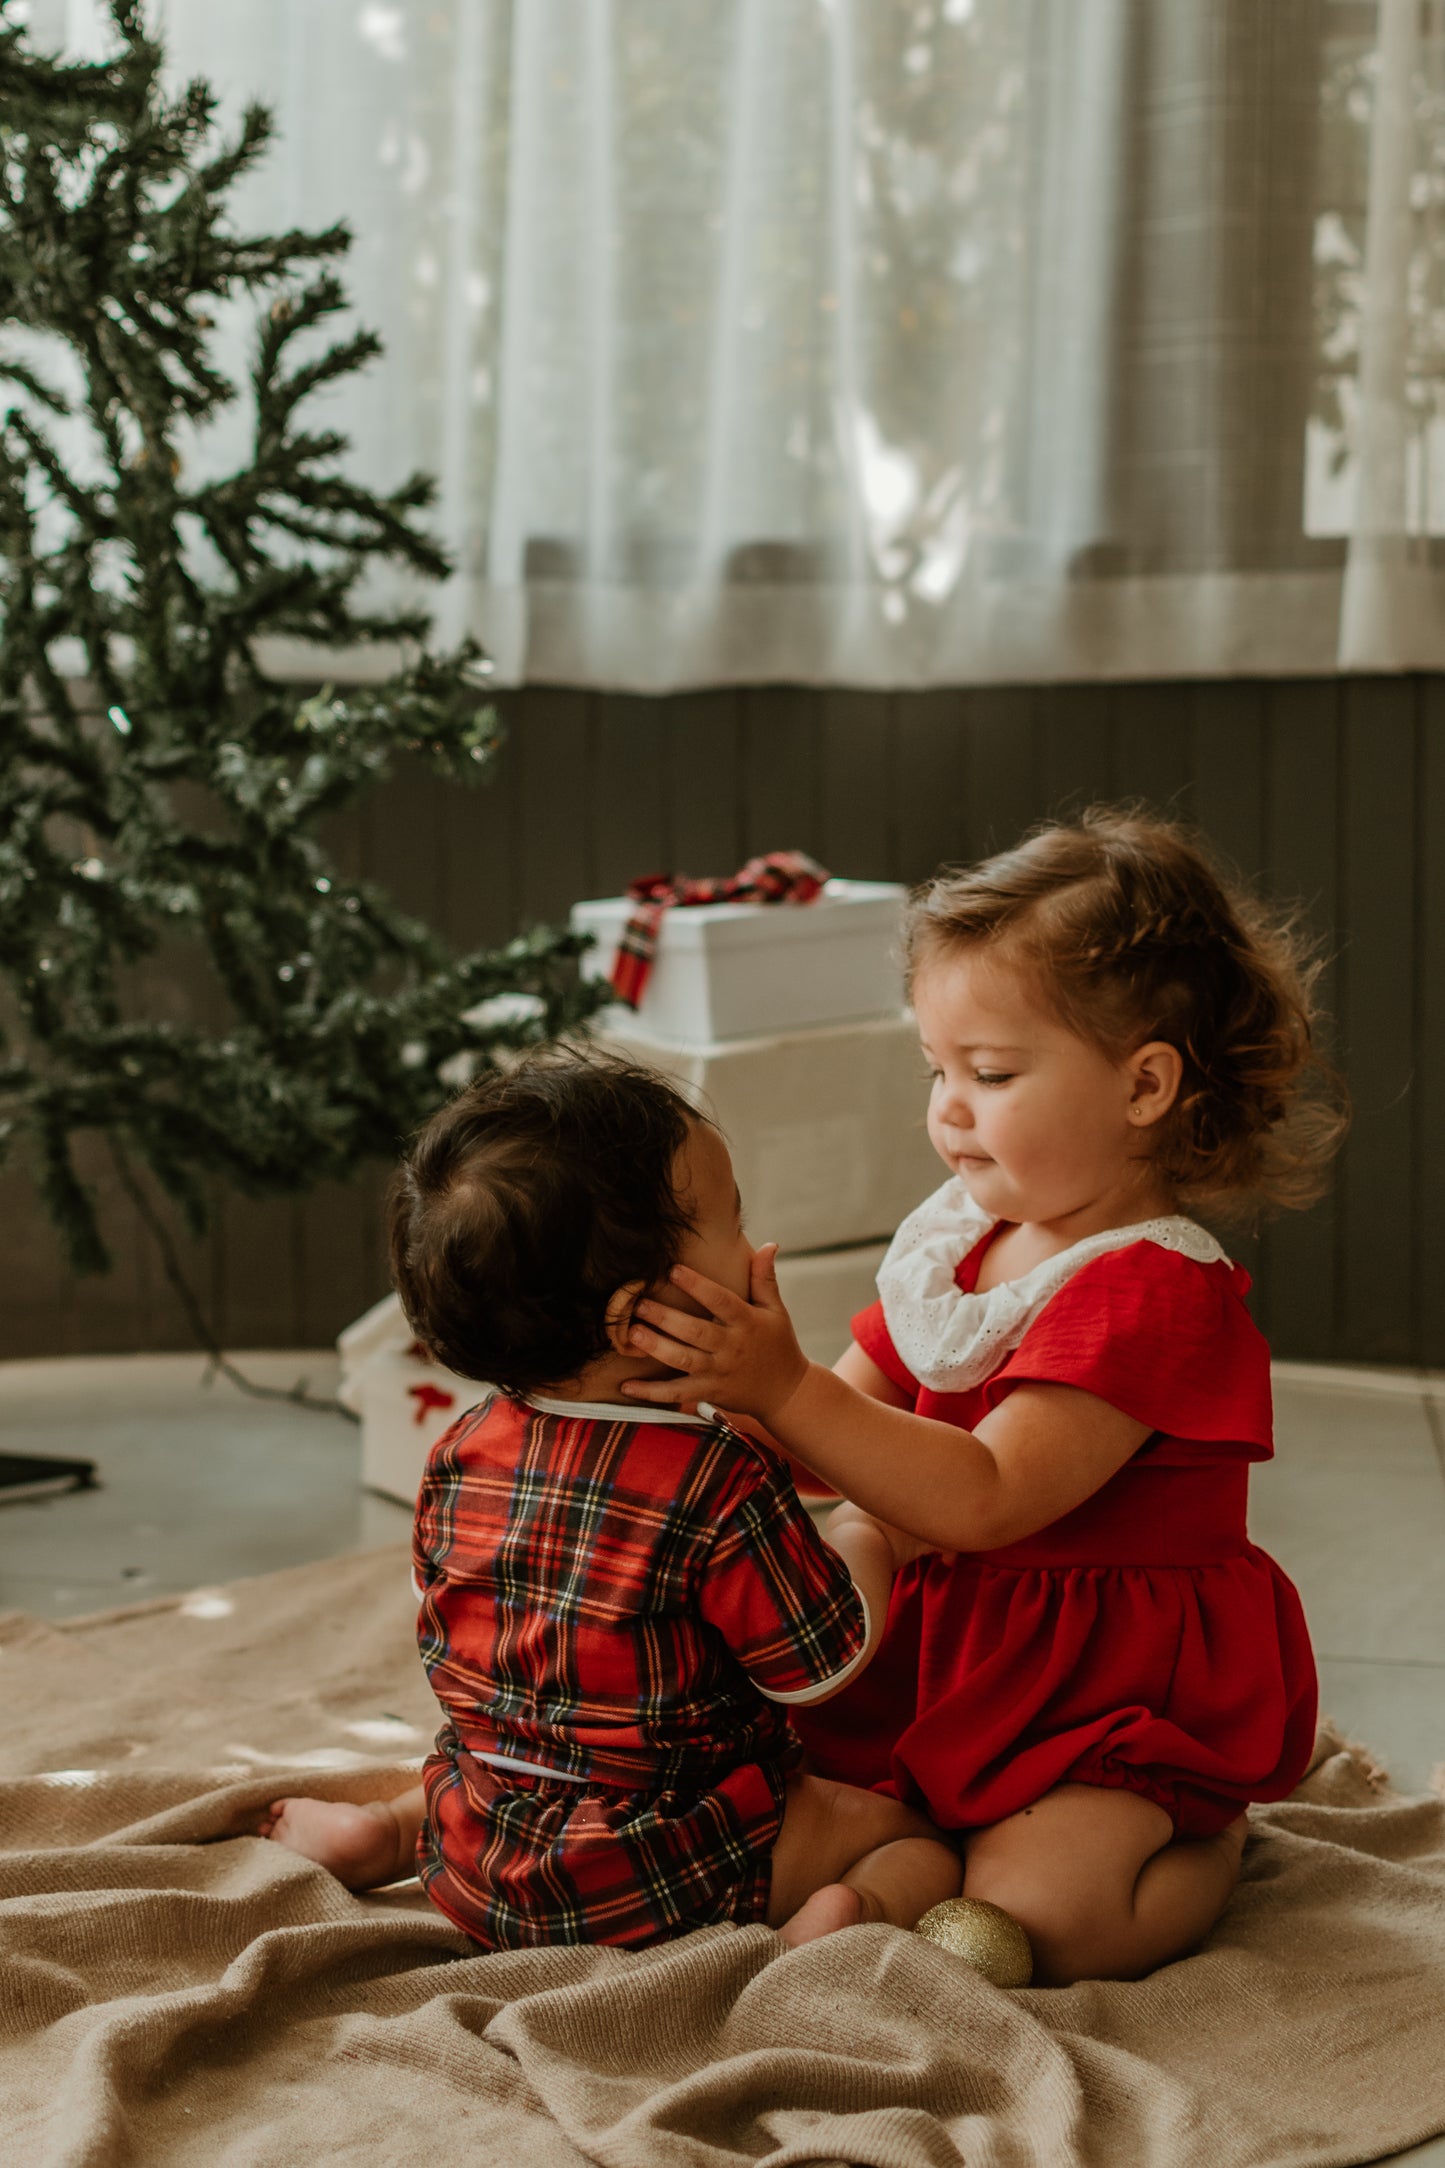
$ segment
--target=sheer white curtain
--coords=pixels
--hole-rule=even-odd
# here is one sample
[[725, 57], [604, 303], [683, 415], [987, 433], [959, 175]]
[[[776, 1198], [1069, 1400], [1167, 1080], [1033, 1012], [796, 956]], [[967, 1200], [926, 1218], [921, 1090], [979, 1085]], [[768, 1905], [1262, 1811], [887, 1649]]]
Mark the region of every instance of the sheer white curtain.
[[[275, 106], [282, 139], [242, 206], [258, 222], [350, 220], [358, 237], [348, 276], [360, 316], [385, 334], [387, 359], [336, 403], [363, 472], [380, 482], [420, 464], [440, 476], [439, 526], [458, 566], [439, 613], [444, 632], [477, 631], [494, 653], [500, 677], [637, 687], [776, 680], [875, 685], [1445, 665], [1445, 0], [675, 0], [154, 0], [178, 72], [208, 74], [233, 110], [249, 95]], [[95, 0], [32, 0], [32, 21], [77, 46], [95, 38]]]

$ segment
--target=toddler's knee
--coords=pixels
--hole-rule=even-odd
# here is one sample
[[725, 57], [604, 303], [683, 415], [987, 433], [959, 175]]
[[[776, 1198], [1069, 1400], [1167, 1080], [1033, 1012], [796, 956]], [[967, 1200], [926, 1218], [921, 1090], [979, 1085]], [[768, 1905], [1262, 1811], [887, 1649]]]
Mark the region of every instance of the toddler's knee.
[[963, 1865], [957, 1851], [947, 1840], [936, 1835], [922, 1839], [917, 1857], [920, 1863], [920, 1877], [927, 1887], [927, 1904], [925, 1908], [961, 1896], [963, 1887]]
[[1061, 1888], [1029, 1870], [1025, 1863], [1002, 1859], [967, 1860], [962, 1894], [1001, 1907], [1025, 1929], [1034, 1955], [1034, 1984], [1044, 1986], [1068, 1986], [1082, 1979], [1118, 1976], [1107, 1960], [1111, 1941], [1109, 1924], [1086, 1892]]
[[996, 1905], [1024, 1922], [1024, 1914], [1037, 1912], [1042, 1894], [1038, 1877], [1021, 1864], [1007, 1859], [979, 1858], [971, 1848], [965, 1851], [964, 1895]]

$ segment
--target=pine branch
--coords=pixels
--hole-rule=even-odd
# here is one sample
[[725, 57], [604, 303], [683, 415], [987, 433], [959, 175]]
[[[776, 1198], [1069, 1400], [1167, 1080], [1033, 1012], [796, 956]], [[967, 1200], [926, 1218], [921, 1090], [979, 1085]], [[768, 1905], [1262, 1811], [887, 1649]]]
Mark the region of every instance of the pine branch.
[[72, 412], [66, 399], [25, 363], [0, 353], [0, 380], [7, 380], [51, 412], [63, 419]]
[[[346, 230], [236, 233], [227, 198], [270, 142], [270, 117], [255, 107], [225, 136], [204, 82], [168, 94], [136, 0], [115, 0], [116, 51], [81, 68], [33, 53], [0, 4], [0, 91], [7, 103], [0, 170], [0, 311], [25, 340], [0, 362], [10, 412], [0, 424], [0, 1040], [0, 1150], [27, 1147], [50, 1212], [78, 1270], [108, 1264], [94, 1201], [72, 1158], [77, 1136], [102, 1135], [163, 1228], [162, 1195], [200, 1232], [216, 1180], [258, 1196], [290, 1195], [384, 1157], [445, 1098], [454, 1062], [483, 1062], [583, 1025], [602, 993], [575, 981], [576, 940], [544, 928], [494, 953], [461, 956], [375, 883], [342, 875], [325, 848], [322, 827], [383, 781], [403, 754], [468, 783], [486, 776], [499, 737], [479, 649], [431, 653], [426, 609], [369, 604], [362, 583], [379, 566], [439, 578], [448, 560], [425, 524], [435, 486], [420, 474], [377, 492], [350, 476], [345, 433], [309, 423], [311, 401], [379, 360], [375, 336], [344, 321]], [[286, 633], [327, 649], [399, 641], [409, 661], [383, 680], [343, 691], [278, 684], [262, 666], [266, 640]], [[246, 450], [218, 481], [187, 475], [180, 452], [240, 397], [249, 402]], [[257, 311], [251, 362], [238, 387], [212, 348], [219, 303], [241, 297]], [[171, 956], [201, 970], [206, 991], [187, 1014], [173, 1008]], [[488, 1022], [463, 1022], [463, 1013], [496, 992], [512, 1004]], [[204, 1311], [187, 1307], [193, 1330], [218, 1354]]]
[[200, 159], [196, 166], [192, 185], [204, 199], [220, 202], [234, 185], [260, 161], [274, 138], [274, 122], [270, 111], [258, 102], [250, 102], [244, 109], [236, 139], [229, 145], [223, 144], [213, 157]]

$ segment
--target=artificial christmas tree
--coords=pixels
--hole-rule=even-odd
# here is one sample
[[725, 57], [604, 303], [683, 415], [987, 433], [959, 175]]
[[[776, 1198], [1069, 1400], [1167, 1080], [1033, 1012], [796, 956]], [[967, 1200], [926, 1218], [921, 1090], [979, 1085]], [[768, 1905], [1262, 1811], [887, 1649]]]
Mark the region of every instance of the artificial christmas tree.
[[[368, 606], [359, 585], [378, 565], [436, 579], [447, 565], [421, 523], [433, 486], [419, 475], [380, 495], [346, 478], [344, 436], [307, 422], [308, 402], [379, 354], [371, 333], [333, 334], [346, 297], [333, 265], [350, 243], [344, 227], [268, 236], [235, 231], [227, 197], [268, 145], [270, 118], [254, 106], [225, 141], [204, 83], [169, 94], [137, 0], [111, 0], [115, 48], [103, 61], [73, 64], [35, 51], [16, 8], [0, 1], [0, 976], [0, 1152], [24, 1153], [77, 1268], [100, 1270], [109, 1262], [93, 1194], [76, 1166], [75, 1140], [96, 1131], [177, 1277], [163, 1196], [199, 1230], [217, 1180], [258, 1195], [294, 1192], [395, 1149], [459, 1078], [503, 1048], [550, 1036], [586, 1017], [603, 991], [576, 985], [576, 936], [538, 929], [498, 952], [458, 956], [375, 886], [344, 878], [323, 847], [320, 829], [407, 752], [468, 783], [485, 771], [497, 742], [480, 649], [428, 653], [425, 612]], [[158, 974], [182, 946], [203, 954], [214, 993], [207, 1014], [176, 1018], [154, 997]], [[218, 315], [250, 301], [257, 321], [248, 380], [238, 388], [216, 360]], [[307, 684], [281, 680], [270, 665], [276, 639], [305, 642], [318, 667]], [[245, 453], [218, 473], [207, 430], [245, 415]], [[319, 683], [339, 649], [377, 656], [365, 683]], [[204, 1315], [186, 1292], [197, 1334], [217, 1352]]]

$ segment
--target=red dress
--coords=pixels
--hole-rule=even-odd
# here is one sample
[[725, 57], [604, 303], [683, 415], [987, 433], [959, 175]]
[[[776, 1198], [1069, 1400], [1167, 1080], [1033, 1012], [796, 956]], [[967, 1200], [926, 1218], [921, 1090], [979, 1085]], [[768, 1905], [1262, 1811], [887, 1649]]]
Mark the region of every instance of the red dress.
[[[1079, 1507], [1027, 1538], [993, 1551], [925, 1556], [897, 1576], [883, 1642], [870, 1668], [825, 1705], [793, 1715], [820, 1774], [899, 1794], [949, 1830], [982, 1827], [1017, 1812], [1063, 1781], [1129, 1788], [1165, 1808], [1179, 1837], [1216, 1834], [1250, 1802], [1284, 1798], [1303, 1776], [1314, 1744], [1317, 1685], [1299, 1594], [1279, 1566], [1247, 1539], [1248, 1463], [1273, 1456], [1268, 1348], [1243, 1304], [1251, 1281], [1241, 1266], [1201, 1263], [1143, 1241], [1089, 1262], [1046, 1304], [1019, 1345], [980, 1386], [952, 1396], [921, 1389], [899, 1360], [878, 1303], [853, 1321], [856, 1342], [924, 1415], [972, 1429], [1019, 1382], [1055, 1382], [1087, 1390], [1152, 1430], [1126, 1465]], [[957, 1268], [959, 1288], [972, 1293], [993, 1228]]]

